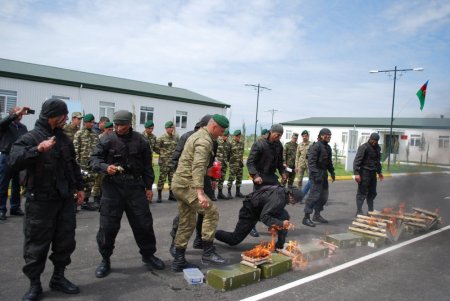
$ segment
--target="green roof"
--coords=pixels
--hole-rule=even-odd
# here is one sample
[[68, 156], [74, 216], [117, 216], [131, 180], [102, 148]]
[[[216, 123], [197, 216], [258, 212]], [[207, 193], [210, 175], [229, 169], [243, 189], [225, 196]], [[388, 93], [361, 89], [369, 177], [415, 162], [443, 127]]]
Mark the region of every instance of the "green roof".
[[225, 108], [231, 105], [196, 93], [185, 89], [121, 78], [78, 71], [48, 66], [10, 60], [0, 58], [0, 76], [4, 77], [64, 85], [69, 86], [80, 87], [97, 90], [156, 98], [195, 104], [211, 106]]
[[[350, 117], [312, 117], [308, 118], [284, 122], [280, 124], [295, 126], [312, 126], [335, 127], [351, 127], [356, 126], [360, 127], [383, 128], [389, 128], [391, 120], [390, 118], [376, 118], [360, 117], [356, 118]], [[393, 127], [410, 128], [433, 129], [450, 129], [450, 118], [394, 118]]]

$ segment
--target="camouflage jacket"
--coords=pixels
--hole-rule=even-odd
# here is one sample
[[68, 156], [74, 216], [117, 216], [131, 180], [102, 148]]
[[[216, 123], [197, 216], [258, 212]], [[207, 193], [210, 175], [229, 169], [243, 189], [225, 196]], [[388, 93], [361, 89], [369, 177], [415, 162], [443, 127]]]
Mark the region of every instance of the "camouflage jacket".
[[231, 141], [229, 165], [234, 164], [237, 162], [243, 162], [244, 146], [244, 142], [242, 141], [238, 141], [237, 143], [234, 139]]
[[201, 128], [189, 137], [185, 144], [184, 149], [179, 160], [178, 165], [172, 180], [172, 185], [176, 184], [177, 186], [181, 187], [204, 188], [204, 178], [207, 172], [207, 169], [209, 165], [211, 156], [214, 156], [213, 149], [213, 138], [206, 128]]
[[79, 131], [79, 127], [77, 126], [73, 127], [71, 123], [67, 124], [66, 124], [63, 129], [64, 132], [73, 142], [75, 134]]
[[307, 158], [306, 158], [311, 142], [309, 141], [305, 142], [307, 143], [302, 142], [299, 144], [298, 145], [295, 160], [295, 166], [298, 168], [306, 168], [307, 166]]
[[75, 148], [76, 158], [77, 163], [79, 164], [81, 168], [85, 170], [90, 170], [88, 169], [89, 163], [88, 163], [92, 151], [98, 142], [98, 135], [91, 130], [84, 128], [76, 133], [74, 137], [73, 143]]
[[148, 135], [146, 131], [145, 130], [142, 134], [149, 142], [150, 147], [152, 152], [155, 153], [159, 154], [159, 150], [157, 146], [157, 139], [155, 135], [153, 134]]
[[179, 136], [175, 134], [171, 136], [169, 136], [166, 132], [165, 134], [158, 138], [156, 143], [156, 147], [159, 151], [159, 164], [163, 163], [164, 164], [169, 164], [171, 160], [174, 151], [175, 151], [177, 144], [179, 140]]
[[291, 168], [295, 168], [296, 159], [296, 155], [298, 144], [291, 141], [287, 143], [286, 143], [284, 147], [283, 154], [283, 164], [286, 164], [286, 166]]
[[216, 157], [218, 161], [219, 161], [223, 164], [227, 164], [229, 162], [230, 158], [231, 146], [230, 142], [226, 141], [224, 141], [222, 137], [219, 137], [217, 140], [218, 144], [217, 153]]

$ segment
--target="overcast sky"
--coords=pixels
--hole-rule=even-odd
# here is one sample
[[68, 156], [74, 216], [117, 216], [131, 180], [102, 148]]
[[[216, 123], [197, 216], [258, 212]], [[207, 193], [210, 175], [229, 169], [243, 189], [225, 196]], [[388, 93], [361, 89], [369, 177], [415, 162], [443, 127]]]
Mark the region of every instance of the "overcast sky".
[[[170, 81], [176, 87], [181, 87], [230, 104], [231, 129], [239, 128], [244, 120], [249, 131], [255, 123], [256, 91], [244, 84], [260, 84], [271, 89], [260, 92], [259, 119], [263, 127], [270, 126], [272, 114], [268, 110], [275, 109], [274, 122], [282, 122], [311, 117], [390, 117], [392, 104], [393, 78], [384, 73], [370, 74], [368, 70], [384, 70], [423, 67], [424, 72], [406, 72], [397, 79], [394, 117], [450, 117], [450, 1], [376, 0], [347, 1], [343, 0], [273, 1], [222, 1], [206, 0], [202, 1], [144, 0], [105, 1], [85, 0], [76, 1], [0, 0], [0, 57], [10, 59], [166, 85]], [[425, 108], [420, 112], [416, 91], [429, 79]]]

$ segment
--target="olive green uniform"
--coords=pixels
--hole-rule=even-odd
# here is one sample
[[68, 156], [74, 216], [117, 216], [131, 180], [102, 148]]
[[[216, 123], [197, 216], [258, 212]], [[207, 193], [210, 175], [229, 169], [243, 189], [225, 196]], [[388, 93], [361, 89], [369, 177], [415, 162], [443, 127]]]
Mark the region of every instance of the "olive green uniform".
[[295, 142], [289, 141], [291, 142], [286, 143], [284, 147], [283, 154], [283, 163], [292, 170], [292, 171], [288, 173], [288, 186], [293, 186], [296, 174], [295, 171], [295, 163], [296, 155], [298, 144]]
[[79, 131], [79, 126], [75, 126], [71, 123], [67, 124], [66, 124], [63, 129], [64, 132], [73, 142], [75, 134]]
[[159, 154], [159, 148], [157, 146], [157, 139], [155, 135], [153, 133], [149, 135], [145, 130], [142, 134], [149, 142], [152, 152], [155, 153]]
[[89, 165], [90, 155], [92, 151], [98, 142], [98, 135], [91, 129], [83, 128], [75, 134], [73, 142], [75, 148], [76, 158], [77, 163], [79, 164], [82, 170], [88, 172], [88, 175], [83, 174], [83, 178], [85, 186], [85, 198], [87, 199], [90, 197], [92, 188], [93, 188], [96, 175], [92, 170]]
[[231, 149], [231, 145], [227, 138], [226, 142], [222, 137], [217, 138], [218, 145], [216, 158], [221, 164], [221, 177], [218, 182], [218, 188], [219, 190], [223, 189], [223, 184], [226, 176]]
[[309, 141], [305, 142], [303, 142], [299, 143], [297, 149], [295, 162], [295, 166], [299, 169], [298, 173], [299, 179], [298, 187], [302, 187], [302, 183], [305, 172], [306, 171], [307, 173], [307, 158], [306, 158], [311, 142]]
[[171, 189], [172, 178], [174, 172], [173, 167], [171, 162], [173, 153], [180, 138], [176, 134], [170, 135], [166, 133], [157, 139], [156, 146], [159, 151], [159, 158], [158, 162], [160, 169], [160, 173], [157, 186], [158, 191], [164, 188], [165, 179], [168, 177], [169, 189]]
[[243, 160], [244, 146], [244, 142], [240, 140], [241, 141], [235, 141], [234, 138], [231, 142], [231, 147], [229, 165], [229, 172], [228, 183], [227, 185], [229, 189], [231, 188], [234, 180], [236, 180], [235, 186], [240, 187], [242, 183], [243, 169]]

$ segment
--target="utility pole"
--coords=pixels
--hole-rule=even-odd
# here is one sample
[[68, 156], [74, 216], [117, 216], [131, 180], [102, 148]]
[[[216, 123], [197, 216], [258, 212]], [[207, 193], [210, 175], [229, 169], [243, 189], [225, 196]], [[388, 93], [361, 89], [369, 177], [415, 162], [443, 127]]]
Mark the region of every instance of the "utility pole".
[[273, 108], [269, 110], [264, 111], [267, 112], [271, 112], [272, 117], [271, 121], [271, 125], [273, 125], [273, 121], [275, 112], [277, 112], [279, 111]]
[[258, 85], [250, 84], [245, 84], [245, 86], [250, 86], [254, 88], [257, 92], [257, 96], [256, 111], [255, 125], [254, 138], [254, 142], [256, 142], [257, 132], [258, 114], [259, 98], [260, 90], [271, 90], [271, 89], [266, 87], [260, 86], [260, 83], [256, 84]]

